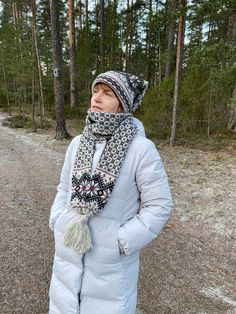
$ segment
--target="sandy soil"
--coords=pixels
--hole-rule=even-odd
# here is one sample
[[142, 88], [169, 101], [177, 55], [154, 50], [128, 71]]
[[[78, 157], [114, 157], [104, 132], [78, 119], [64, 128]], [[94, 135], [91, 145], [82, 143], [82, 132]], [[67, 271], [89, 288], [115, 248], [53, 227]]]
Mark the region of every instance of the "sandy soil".
[[[159, 237], [141, 252], [141, 267], [138, 302], [140, 313], [149, 314], [179, 313], [198, 314], [226, 314], [236, 313], [236, 162], [236, 155], [233, 147], [217, 152], [209, 152], [181, 147], [170, 148], [166, 146], [160, 146], [159, 150], [168, 173], [175, 204], [175, 210], [169, 222]], [[48, 227], [49, 210], [54, 197], [68, 140], [59, 142], [53, 139], [53, 131], [42, 131], [35, 133], [28, 133], [22, 130], [15, 130], [0, 126], [0, 208], [1, 230], [0, 253], [0, 313], [46, 313], [48, 309], [48, 292], [54, 248], [53, 235]]]

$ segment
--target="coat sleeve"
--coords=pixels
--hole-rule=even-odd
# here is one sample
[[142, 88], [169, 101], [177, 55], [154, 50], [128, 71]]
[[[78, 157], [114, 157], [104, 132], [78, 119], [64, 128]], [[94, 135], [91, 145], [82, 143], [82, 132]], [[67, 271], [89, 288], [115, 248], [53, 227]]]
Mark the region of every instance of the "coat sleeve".
[[67, 199], [69, 191], [69, 183], [71, 170], [72, 158], [72, 154], [74, 143], [76, 139], [75, 137], [70, 144], [66, 152], [64, 162], [61, 173], [59, 185], [57, 187], [57, 193], [51, 208], [49, 222], [49, 226], [51, 230], [54, 230], [54, 226], [56, 222], [56, 221], [60, 215], [66, 207], [67, 203]]
[[139, 212], [131, 219], [119, 229], [118, 235], [118, 239], [124, 249], [125, 254], [128, 255], [135, 253], [151, 242], [160, 232], [166, 223], [171, 213], [173, 205], [172, 198], [168, 183], [168, 179], [159, 154], [152, 142], [148, 141], [148, 145], [143, 148], [143, 152], [140, 159], [136, 174], [137, 185], [140, 192], [141, 208]]

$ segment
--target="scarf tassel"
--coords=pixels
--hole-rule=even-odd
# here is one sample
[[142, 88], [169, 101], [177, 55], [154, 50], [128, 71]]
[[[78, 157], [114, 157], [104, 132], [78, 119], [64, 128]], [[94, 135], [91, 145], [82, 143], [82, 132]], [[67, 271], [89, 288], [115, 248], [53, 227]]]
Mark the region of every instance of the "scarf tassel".
[[65, 233], [63, 237], [63, 243], [64, 245], [77, 251], [78, 253], [83, 254], [87, 252], [92, 247], [91, 236], [90, 230], [88, 224], [88, 216], [84, 215], [78, 215], [78, 217], [76, 217], [74, 222], [69, 226]]

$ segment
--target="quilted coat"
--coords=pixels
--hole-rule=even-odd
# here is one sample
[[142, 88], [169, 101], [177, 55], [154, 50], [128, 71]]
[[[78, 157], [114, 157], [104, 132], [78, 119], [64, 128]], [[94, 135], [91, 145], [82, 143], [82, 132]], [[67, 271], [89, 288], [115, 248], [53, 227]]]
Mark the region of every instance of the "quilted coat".
[[[172, 209], [172, 199], [168, 184], [168, 179], [159, 155], [154, 144], [143, 135], [141, 123], [135, 119], [135, 124], [139, 126], [140, 130], [133, 140], [130, 145], [111, 196], [103, 210], [96, 216], [92, 217], [89, 221], [92, 240], [92, 247], [86, 254], [79, 254], [72, 249], [63, 246], [62, 241], [63, 234], [76, 215], [70, 208], [71, 178], [76, 151], [80, 140], [80, 136], [75, 137], [72, 141], [67, 150], [55, 199], [51, 209], [50, 222], [50, 229], [54, 230], [55, 242], [55, 252], [51, 282], [49, 294], [50, 298], [49, 314], [136, 314], [137, 286], [139, 270], [139, 252], [158, 235], [168, 219]], [[94, 170], [105, 146], [105, 142], [97, 142], [93, 162]], [[120, 255], [118, 242], [124, 247], [125, 254]]]

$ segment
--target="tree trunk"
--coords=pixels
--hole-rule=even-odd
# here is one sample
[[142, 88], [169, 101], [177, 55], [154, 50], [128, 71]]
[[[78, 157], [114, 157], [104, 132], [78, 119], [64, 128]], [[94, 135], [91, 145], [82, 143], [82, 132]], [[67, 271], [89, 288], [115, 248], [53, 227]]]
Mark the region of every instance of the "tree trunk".
[[100, 0], [100, 4], [101, 8], [100, 13], [101, 14], [100, 17], [100, 70], [102, 73], [104, 66], [104, 21], [105, 23], [104, 14], [104, 0]]
[[150, 85], [152, 85], [152, 65], [151, 45], [151, 41], [152, 27], [152, 0], [149, 0], [149, 13], [148, 26], [147, 43], [147, 58], [148, 56], [147, 65], [147, 78], [149, 82]]
[[118, 1], [114, 0], [112, 6], [113, 4], [113, 11], [112, 9], [113, 14], [112, 14], [111, 31], [111, 38], [110, 55], [110, 64], [109, 64], [111, 71], [114, 67], [115, 60], [117, 56], [115, 55], [116, 51], [115, 36], [116, 25], [117, 17], [117, 2]]
[[82, 29], [82, 0], [79, 0], [79, 31], [83, 30]]
[[[34, 23], [33, 18], [34, 20], [34, 13], [32, 13], [32, 60], [33, 61], [32, 64], [33, 69], [32, 78], [31, 89], [32, 97], [31, 95], [32, 109], [31, 115], [32, 121], [33, 131], [36, 132], [37, 130], [36, 122], [35, 117], [36, 106], [35, 103], [35, 83], [36, 79], [35, 74], [35, 38], [34, 40], [35, 34]], [[31, 3], [32, 8], [32, 12], [33, 12], [34, 7], [35, 3], [34, 0], [32, 0], [32, 5]]]
[[210, 81], [210, 87], [209, 94], [208, 111], [207, 128], [207, 132], [208, 136], [210, 136], [211, 128], [211, 121], [212, 105], [212, 97], [214, 86], [214, 82], [211, 77], [211, 75], [209, 79]]
[[44, 120], [45, 116], [44, 99], [43, 89], [42, 78], [42, 72], [40, 58], [39, 54], [37, 37], [36, 22], [36, 7], [35, 0], [32, 0], [32, 7], [31, 5], [32, 11], [32, 16], [33, 34], [34, 44], [35, 54], [37, 63], [37, 67], [39, 80], [40, 98], [39, 96], [40, 102], [40, 127], [43, 128]]
[[227, 38], [229, 43], [235, 44], [236, 42], [236, 4], [235, 0], [231, 0], [229, 4], [229, 16], [228, 23]]
[[126, 28], [125, 45], [125, 71], [128, 72], [129, 66], [129, 27], [131, 27], [130, 15], [129, 11], [130, 7], [129, 0], [127, 0], [127, 15], [126, 20], [127, 18], [126, 24]]
[[50, 0], [51, 25], [52, 45], [52, 52], [54, 71], [54, 86], [55, 102], [56, 124], [56, 132], [55, 139], [62, 139], [68, 137], [68, 133], [67, 133], [65, 116], [64, 109], [64, 95], [62, 75], [62, 49], [60, 40], [59, 23], [59, 9], [57, 0]]
[[159, 30], [158, 37], [158, 84], [160, 89], [162, 78], [162, 58], [161, 43], [161, 35]]
[[172, 124], [172, 128], [170, 142], [170, 146], [173, 146], [175, 141], [176, 133], [176, 119], [179, 94], [181, 79], [181, 72], [182, 68], [184, 43], [185, 25], [185, 18], [186, 4], [186, 0], [180, 0], [181, 10], [181, 14], [179, 20], [178, 32], [177, 41], [176, 65], [175, 81], [174, 98], [173, 109]]
[[12, 4], [13, 24], [15, 35], [15, 45], [17, 49], [18, 52], [19, 50], [19, 55], [17, 56], [19, 61], [18, 72], [19, 81], [17, 88], [17, 95], [19, 107], [19, 113], [25, 115], [25, 108], [24, 110], [26, 103], [26, 92], [25, 94], [26, 89], [23, 82], [22, 77], [23, 69], [22, 71], [23, 56], [22, 47], [21, 30], [20, 28], [21, 24], [21, 20], [20, 22], [21, 16], [21, 10], [17, 1], [13, 1]]
[[35, 106], [36, 108], [35, 103], [35, 75], [33, 72], [32, 81], [32, 123], [34, 132], [36, 132], [37, 128], [35, 118], [35, 108], [36, 110]]
[[173, 52], [174, 48], [175, 29], [176, 27], [175, 15], [176, 5], [176, 0], [171, 0], [167, 2], [168, 25], [167, 30], [167, 52], [165, 70], [165, 78], [169, 77], [171, 75], [172, 71]]
[[85, 0], [85, 19], [86, 29], [87, 33], [89, 29], [89, 21], [88, 6], [88, 0]]
[[231, 113], [230, 119], [229, 123], [228, 128], [236, 132], [236, 108], [234, 108]]
[[[231, 0], [229, 3], [229, 14], [228, 25], [227, 36], [227, 40], [229, 44], [235, 45], [236, 41], [236, 5], [235, 0]], [[231, 110], [230, 117], [228, 125], [228, 128], [232, 130], [236, 131], [236, 84], [235, 86], [231, 100], [231, 104], [230, 104], [232, 108]]]
[[69, 16], [69, 32], [70, 52], [70, 96], [71, 108], [75, 108], [77, 103], [77, 96], [76, 75], [76, 54], [75, 33], [75, 17], [74, 0], [68, 0]]
[[133, 0], [131, 0], [130, 19], [130, 25], [128, 25], [129, 29], [129, 42], [128, 57], [128, 61], [129, 61], [127, 66], [127, 70], [129, 73], [130, 69], [130, 60], [132, 52], [133, 37], [134, 29], [134, 5]]
[[232, 110], [231, 111], [230, 119], [228, 124], [228, 128], [232, 130], [236, 131], [236, 84], [235, 86], [232, 97], [231, 102], [231, 103], [233, 106]]
[[6, 73], [5, 66], [2, 56], [1, 57], [2, 67], [3, 71], [4, 81], [5, 89], [7, 104], [7, 108], [9, 116], [11, 116], [11, 110], [9, 98], [8, 88], [7, 84]]
[[85, 0], [85, 31], [86, 33], [84, 38], [84, 42], [85, 60], [85, 69], [84, 86], [85, 86], [84, 90], [86, 97], [85, 96], [85, 100], [88, 104], [90, 92], [89, 80], [90, 74], [89, 70], [90, 66], [90, 55], [89, 42], [90, 38], [89, 31], [89, 1], [87, 0]]

